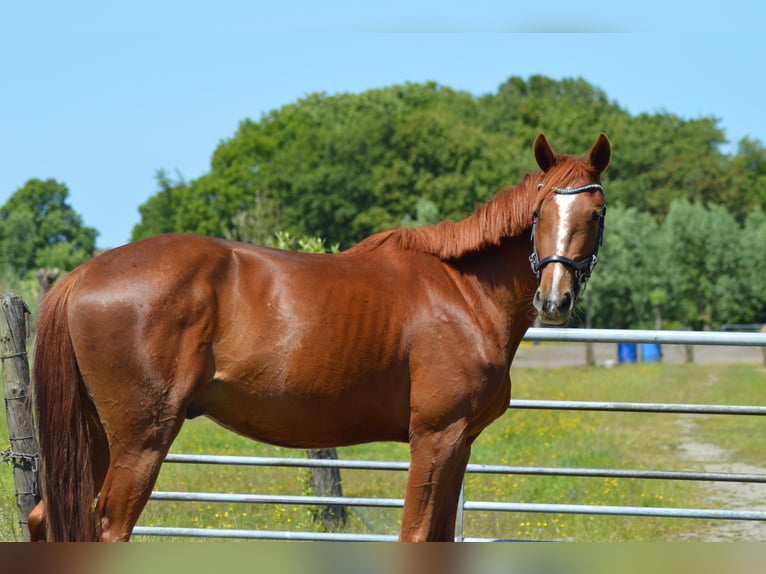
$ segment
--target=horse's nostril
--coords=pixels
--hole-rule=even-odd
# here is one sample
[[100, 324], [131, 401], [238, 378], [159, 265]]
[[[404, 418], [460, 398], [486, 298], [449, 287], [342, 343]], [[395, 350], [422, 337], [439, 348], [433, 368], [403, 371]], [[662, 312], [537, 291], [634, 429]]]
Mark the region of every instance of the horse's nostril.
[[571, 293], [568, 292], [563, 295], [559, 309], [563, 313], [569, 312], [571, 310], [573, 301]]

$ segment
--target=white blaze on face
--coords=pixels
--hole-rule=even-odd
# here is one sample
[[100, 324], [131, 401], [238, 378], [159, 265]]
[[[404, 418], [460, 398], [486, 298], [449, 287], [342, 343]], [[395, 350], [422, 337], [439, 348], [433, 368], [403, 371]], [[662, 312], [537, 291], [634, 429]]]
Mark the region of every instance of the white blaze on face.
[[[556, 233], [556, 249], [555, 254], [560, 255], [565, 255], [571, 236], [570, 226], [571, 220], [570, 214], [577, 196], [573, 194], [571, 195], [564, 195], [558, 194], [553, 196], [555, 202], [558, 210], [558, 227]], [[566, 265], [559, 263], [554, 266], [553, 272], [551, 297], [555, 300], [559, 298], [561, 294], [558, 292], [559, 286], [566, 270]]]

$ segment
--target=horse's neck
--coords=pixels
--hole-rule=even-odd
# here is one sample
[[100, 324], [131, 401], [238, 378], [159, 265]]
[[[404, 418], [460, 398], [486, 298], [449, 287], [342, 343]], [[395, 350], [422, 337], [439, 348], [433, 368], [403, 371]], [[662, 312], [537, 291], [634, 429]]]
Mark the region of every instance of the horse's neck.
[[529, 257], [531, 250], [529, 234], [504, 240], [499, 246], [487, 249], [453, 265], [458, 273], [465, 292], [466, 300], [470, 301], [476, 313], [482, 314], [494, 325], [498, 333], [505, 331], [523, 334], [532, 322], [534, 317], [532, 298], [537, 285], [537, 281], [529, 266]]

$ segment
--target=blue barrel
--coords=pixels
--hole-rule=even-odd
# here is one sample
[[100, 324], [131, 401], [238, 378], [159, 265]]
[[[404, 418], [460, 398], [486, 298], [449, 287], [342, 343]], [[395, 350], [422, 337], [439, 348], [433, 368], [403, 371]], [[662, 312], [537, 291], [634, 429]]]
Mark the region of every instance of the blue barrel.
[[643, 362], [653, 363], [654, 362], [660, 362], [662, 354], [660, 345], [655, 343], [642, 343], [641, 346], [641, 358]]
[[638, 348], [636, 343], [618, 343], [617, 346], [618, 363], [637, 363], [637, 352]]

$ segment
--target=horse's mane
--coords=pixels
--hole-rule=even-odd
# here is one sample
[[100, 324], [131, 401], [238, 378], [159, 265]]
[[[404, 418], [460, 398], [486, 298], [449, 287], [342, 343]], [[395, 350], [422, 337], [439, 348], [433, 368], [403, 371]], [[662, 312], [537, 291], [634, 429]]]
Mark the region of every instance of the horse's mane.
[[477, 208], [473, 214], [458, 222], [449, 220], [437, 224], [412, 228], [400, 228], [372, 235], [353, 247], [353, 251], [371, 251], [385, 244], [394, 246], [400, 249], [424, 252], [434, 255], [444, 260], [454, 260], [499, 244], [505, 238], [514, 237], [529, 231], [531, 224], [530, 216], [533, 208], [537, 177], [527, 173], [522, 183], [512, 188], [504, 189], [497, 193], [495, 197]]
[[[503, 240], [529, 234], [532, 223], [532, 212], [552, 188], [562, 186], [567, 182], [583, 176], [598, 177], [587, 162], [575, 157], [561, 155], [557, 164], [546, 173], [527, 174], [521, 183], [514, 187], [501, 190], [495, 197], [477, 208], [473, 214], [458, 222], [446, 221], [433, 225], [414, 228], [400, 228], [372, 235], [353, 247], [348, 251], [372, 251], [386, 244], [404, 250], [413, 250], [431, 254], [444, 260], [455, 260], [500, 244]], [[544, 180], [546, 185], [538, 195], [538, 184]]]

